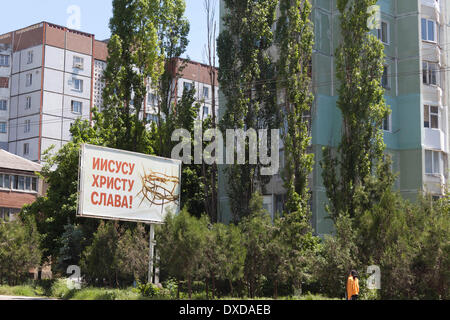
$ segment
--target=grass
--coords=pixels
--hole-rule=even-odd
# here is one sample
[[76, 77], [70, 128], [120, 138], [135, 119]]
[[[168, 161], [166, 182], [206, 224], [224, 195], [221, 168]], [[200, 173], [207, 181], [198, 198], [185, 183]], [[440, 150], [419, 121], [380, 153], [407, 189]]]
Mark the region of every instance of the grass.
[[[56, 298], [66, 300], [169, 300], [174, 298], [166, 294], [153, 297], [145, 297], [132, 288], [122, 289], [111, 289], [86, 287], [79, 290], [69, 290], [65, 279], [57, 279], [59, 280], [44, 282], [39, 284], [16, 286], [0, 286], [0, 295], [15, 296], [40, 297]], [[307, 293], [300, 297], [291, 296], [289, 297], [279, 297], [279, 300], [340, 300], [328, 298], [324, 296]], [[204, 300], [206, 297], [204, 293], [193, 293], [192, 300]], [[220, 300], [241, 300], [238, 298], [224, 297]], [[270, 298], [260, 297], [253, 300], [273, 300]], [[187, 294], [181, 293], [181, 299], [187, 299]]]
[[13, 296], [37, 297], [44, 296], [44, 291], [40, 288], [35, 288], [31, 286], [21, 285], [23, 286], [0, 286], [0, 295]]

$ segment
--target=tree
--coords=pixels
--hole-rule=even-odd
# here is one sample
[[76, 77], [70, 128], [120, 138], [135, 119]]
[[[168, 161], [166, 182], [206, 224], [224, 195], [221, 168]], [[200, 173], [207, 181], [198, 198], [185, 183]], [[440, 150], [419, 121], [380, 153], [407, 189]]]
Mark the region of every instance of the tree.
[[314, 155], [307, 152], [310, 144], [310, 125], [307, 115], [311, 113], [313, 98], [311, 88], [311, 67], [313, 40], [314, 36], [310, 19], [311, 13], [311, 5], [309, 1], [299, 0], [294, 1], [281, 0], [279, 9], [280, 13], [277, 23], [276, 41], [280, 56], [277, 64], [278, 68], [278, 90], [283, 95], [285, 116], [287, 126], [284, 136], [286, 163], [284, 174], [285, 187], [287, 191], [287, 201], [285, 211], [280, 223], [280, 248], [288, 248], [283, 251], [285, 255], [280, 257], [287, 274], [296, 290], [301, 290], [301, 283], [307, 279], [308, 257], [314, 254], [317, 241], [312, 235], [312, 229], [310, 225], [310, 217], [308, 177], [312, 171]]
[[[206, 14], [207, 38], [207, 42], [205, 49], [208, 66], [208, 72], [211, 85], [211, 106], [212, 110], [211, 125], [212, 129], [216, 129], [217, 125], [216, 102], [216, 89], [215, 91], [217, 77], [216, 64], [216, 25], [215, 18], [216, 2], [213, 0], [204, 0], [204, 9]], [[204, 185], [209, 185], [211, 189], [210, 197], [208, 199], [206, 207], [211, 217], [212, 222], [217, 222], [217, 212], [218, 208], [217, 193], [217, 164], [214, 162], [210, 171], [209, 183]], [[207, 178], [204, 174], [205, 181]]]
[[337, 218], [335, 226], [336, 232], [334, 236], [326, 236], [315, 262], [314, 266], [314, 275], [320, 284], [320, 292], [332, 297], [343, 297], [345, 293], [347, 277], [352, 269], [357, 269], [360, 264], [358, 260], [358, 248], [356, 244], [356, 233], [353, 228], [351, 218], [347, 215], [342, 215]]
[[411, 263], [411, 269], [415, 279], [413, 287], [416, 288], [417, 297], [421, 299], [450, 299], [450, 210], [450, 197], [447, 191], [445, 196], [437, 201], [433, 201], [430, 196], [419, 199], [417, 207], [410, 215], [410, 231], [420, 229], [421, 231], [419, 236], [415, 236], [417, 252]]
[[40, 237], [33, 219], [26, 218], [8, 222], [0, 221], [0, 283], [6, 277], [9, 285], [17, 285], [19, 280], [23, 280], [28, 273], [30, 268], [38, 267], [41, 259], [41, 252], [39, 246]]
[[123, 229], [117, 244], [118, 264], [121, 274], [125, 281], [132, 283], [134, 279], [144, 283], [148, 274], [149, 254], [149, 245], [148, 236], [143, 224], [137, 224], [136, 228], [132, 229]]
[[57, 268], [63, 275], [66, 271], [70, 265], [78, 265], [81, 258], [82, 251], [83, 247], [83, 233], [80, 226], [69, 223], [64, 226], [64, 232], [61, 236], [60, 241], [61, 246], [57, 260]]
[[91, 245], [87, 247], [83, 253], [80, 265], [81, 269], [85, 275], [85, 278], [88, 283], [93, 283], [103, 285], [105, 280], [108, 286], [118, 286], [120, 269], [119, 267], [118, 254], [118, 248], [119, 234], [116, 225], [112, 222], [101, 222], [97, 230], [94, 234], [93, 240]]
[[[274, 33], [271, 28], [275, 22], [276, 9], [278, 1], [274, 0], [263, 0], [259, 1], [247, 0], [224, 0], [226, 11], [223, 17], [224, 29], [218, 37], [218, 55], [220, 62], [220, 67], [218, 76], [221, 89], [226, 99], [226, 110], [220, 124], [223, 133], [227, 129], [272, 129], [279, 128], [279, 118], [275, 93], [276, 89], [274, 63], [268, 49], [273, 45]], [[260, 171], [262, 164], [249, 164], [249, 145], [245, 142], [245, 150], [246, 160], [244, 164], [227, 165], [224, 170], [228, 181], [227, 187], [233, 218], [235, 222], [246, 216], [250, 215], [250, 199], [256, 191], [262, 192], [262, 188], [268, 181], [268, 177], [262, 176]]]
[[336, 61], [337, 77], [340, 83], [337, 105], [343, 116], [342, 135], [336, 156], [330, 147], [323, 148], [323, 159], [321, 163], [323, 170], [322, 177], [330, 204], [329, 209], [332, 218], [336, 221], [339, 215], [348, 213], [351, 218], [355, 217], [356, 204], [355, 195], [357, 188], [364, 188], [368, 179], [372, 175], [377, 176], [377, 165], [383, 161], [385, 147], [381, 127], [383, 119], [390, 113], [384, 99], [384, 91], [381, 85], [384, 57], [383, 44], [373, 35], [369, 33], [367, 22], [370, 16], [368, 12], [369, 7], [376, 4], [376, 0], [363, 0], [359, 1], [345, 0], [338, 0], [337, 5], [340, 15], [340, 26], [342, 37], [341, 43], [336, 51]]
[[234, 293], [233, 283], [242, 279], [244, 275], [244, 264], [246, 259], [247, 253], [245, 246], [242, 246], [243, 240], [243, 236], [240, 231], [239, 227], [232, 224], [227, 227], [225, 236], [220, 246], [222, 254], [221, 258], [225, 260], [221, 262], [220, 278], [224, 280], [228, 280], [230, 287], [230, 293], [232, 297]]
[[44, 165], [40, 175], [48, 185], [47, 193], [44, 196], [40, 197], [33, 203], [24, 207], [21, 214], [24, 216], [31, 216], [35, 219], [38, 231], [42, 236], [41, 247], [44, 259], [51, 259], [56, 263], [60, 254], [65, 255], [61, 250], [65, 251], [73, 249], [65, 247], [72, 244], [78, 247], [78, 243], [64, 240], [63, 236], [67, 230], [65, 226], [69, 224], [78, 229], [75, 225], [79, 224], [80, 230], [86, 238], [83, 239], [82, 248], [90, 243], [93, 232], [97, 229], [98, 223], [96, 220], [89, 220], [85, 219], [77, 220], [76, 216], [78, 192], [78, 180], [79, 152], [80, 148], [83, 143], [88, 143], [96, 145], [102, 145], [104, 141], [102, 137], [102, 129], [95, 125], [91, 127], [88, 121], [77, 120], [71, 128], [72, 141], [66, 144], [57, 152], [52, 156], [51, 149], [47, 151], [44, 160]]
[[242, 244], [247, 252], [244, 267], [244, 274], [248, 289], [249, 298], [255, 298], [259, 284], [266, 270], [266, 257], [268, 250], [268, 246], [272, 231], [272, 222], [270, 217], [262, 207], [262, 198], [260, 194], [255, 193], [250, 202], [249, 206], [251, 214], [247, 217], [243, 218], [239, 226], [241, 230], [242, 238]]
[[108, 56], [107, 65], [104, 75], [106, 85], [103, 92], [104, 103], [103, 110], [104, 117], [99, 125], [108, 130], [108, 147], [138, 152], [147, 154], [151, 153], [149, 133], [146, 129], [142, 116], [142, 108], [147, 95], [147, 82], [157, 83], [163, 71], [164, 56], [160, 52], [160, 42], [158, 38], [158, 27], [161, 22], [160, 0], [113, 0], [113, 16], [110, 21], [110, 27], [112, 35], [108, 45]]
[[197, 272], [199, 262], [202, 261], [202, 250], [204, 247], [204, 240], [205, 228], [207, 228], [207, 219], [203, 218], [199, 219], [190, 215], [185, 207], [176, 217], [171, 214], [166, 215], [165, 224], [156, 230], [155, 236], [156, 240], [156, 249], [160, 255], [160, 261], [161, 269], [166, 270], [168, 274], [176, 279], [178, 283], [177, 299], [179, 296], [180, 282], [187, 279], [188, 285], [188, 293], [190, 299], [192, 294], [192, 281], [194, 276]]

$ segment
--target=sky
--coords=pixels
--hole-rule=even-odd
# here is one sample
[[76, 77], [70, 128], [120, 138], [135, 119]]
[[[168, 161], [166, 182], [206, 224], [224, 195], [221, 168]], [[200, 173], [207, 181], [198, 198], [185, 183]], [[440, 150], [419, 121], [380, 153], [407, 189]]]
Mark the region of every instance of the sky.
[[[78, 24], [78, 20], [72, 18], [77, 16], [77, 6], [80, 11], [80, 31], [88, 33], [95, 34], [96, 39], [103, 40], [110, 37], [110, 33], [108, 25], [112, 14], [112, 0], [16, 0], [14, 1], [2, 1], [0, 12], [0, 35], [15, 30], [29, 26], [42, 21], [46, 21], [59, 25], [70, 27]], [[206, 31], [206, 19], [203, 7], [203, 0], [185, 0], [187, 5], [186, 12], [186, 17], [189, 19], [191, 28], [189, 36], [190, 44], [184, 57], [189, 56], [191, 60], [202, 62], [206, 62], [204, 52], [204, 48], [207, 38]], [[216, 0], [216, 20], [218, 20], [219, 12], [219, 7], [218, 0]]]

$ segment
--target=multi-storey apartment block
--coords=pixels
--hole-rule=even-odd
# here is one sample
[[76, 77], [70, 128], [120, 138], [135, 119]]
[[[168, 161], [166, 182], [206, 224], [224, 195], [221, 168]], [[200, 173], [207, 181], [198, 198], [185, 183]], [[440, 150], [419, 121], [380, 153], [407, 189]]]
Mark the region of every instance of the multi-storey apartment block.
[[[198, 120], [203, 120], [213, 115], [212, 108], [213, 95], [212, 91], [214, 86], [215, 94], [215, 102], [216, 116], [218, 119], [219, 105], [219, 92], [217, 74], [217, 68], [215, 74], [215, 80], [211, 81], [209, 72], [210, 66], [201, 63], [180, 58], [176, 58], [171, 61], [168, 66], [171, 77], [171, 86], [170, 90], [171, 100], [170, 102], [175, 108], [178, 101], [182, 98], [184, 90], [188, 90], [195, 89], [195, 93], [194, 98], [200, 105], [198, 116]], [[150, 87], [148, 89], [148, 98], [145, 105], [146, 117], [148, 121], [153, 121], [157, 119], [158, 111], [157, 107], [159, 102], [158, 97]]]
[[45, 22], [38, 24], [0, 36], [1, 55], [0, 62], [0, 96], [2, 101], [0, 105], [0, 140], [1, 146], [13, 153], [34, 161], [41, 161], [43, 153], [53, 144], [57, 151], [62, 145], [71, 139], [69, 130], [71, 125], [77, 118], [90, 119], [91, 108], [94, 104], [94, 94], [96, 86], [95, 66], [97, 61], [105, 62], [107, 54], [107, 48], [105, 43], [95, 40], [94, 35], [84, 33]]
[[[91, 119], [91, 111], [94, 106], [101, 110], [103, 103], [102, 93], [105, 86], [103, 78], [108, 54], [107, 41], [97, 41], [94, 35], [73, 30], [46, 22], [42, 22], [26, 28], [0, 35], [0, 148], [4, 149], [30, 160], [40, 162], [44, 152], [53, 145], [55, 152], [70, 140], [70, 127], [77, 118]], [[196, 88], [196, 98], [202, 105], [199, 116], [200, 120], [212, 114], [211, 107], [212, 103], [211, 84], [206, 66], [195, 62], [186, 62], [185, 68], [181, 69], [182, 59], [176, 59], [173, 67], [173, 76], [174, 104], [181, 97], [184, 88], [192, 86]], [[149, 93], [142, 109], [141, 119], [149, 121], [157, 120], [157, 109], [158, 99], [149, 86]], [[217, 81], [215, 91], [218, 92]]]
[[[385, 45], [386, 60], [382, 84], [385, 89], [385, 98], [392, 111], [391, 116], [383, 123], [384, 139], [387, 146], [387, 152], [393, 156], [393, 168], [399, 175], [395, 185], [404, 197], [414, 201], [420, 192], [427, 192], [436, 197], [441, 196], [448, 182], [449, 123], [448, 110], [450, 95], [448, 73], [449, 69], [450, 17], [450, 2], [441, 0], [380, 0], [381, 20], [378, 29], [372, 31]], [[311, 114], [312, 120], [312, 142], [311, 149], [315, 156], [315, 164], [310, 183], [312, 214], [312, 224], [317, 234], [327, 234], [334, 228], [324, 207], [328, 201], [322, 181], [320, 163], [323, 146], [337, 147], [341, 134], [341, 115], [336, 103], [338, 96], [338, 84], [336, 77], [335, 52], [343, 36], [339, 30], [339, 13], [336, 6], [337, 1], [311, 0], [313, 7], [312, 19], [314, 23], [315, 39], [312, 74], [315, 99]], [[264, 196], [265, 207], [272, 213], [282, 210], [285, 191], [280, 177], [274, 177], [268, 187]], [[219, 217], [226, 221], [231, 217], [226, 190], [226, 178], [222, 172], [219, 176]], [[221, 0], [221, 12], [227, 9]], [[279, 150], [282, 159], [283, 150]]]

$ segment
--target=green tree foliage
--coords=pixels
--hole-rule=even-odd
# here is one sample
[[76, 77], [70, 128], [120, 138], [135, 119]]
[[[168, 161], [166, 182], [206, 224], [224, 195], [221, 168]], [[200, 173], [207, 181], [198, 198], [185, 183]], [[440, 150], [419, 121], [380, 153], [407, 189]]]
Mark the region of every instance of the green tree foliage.
[[119, 282], [119, 277], [120, 271], [118, 255], [118, 248], [119, 234], [116, 225], [112, 222], [101, 222], [97, 230], [94, 234], [92, 244], [86, 247], [80, 262], [82, 273], [88, 283], [112, 286], [118, 286]]
[[[82, 247], [90, 243], [91, 236], [98, 226], [97, 220], [76, 220], [78, 181], [79, 153], [81, 144], [86, 143], [97, 145], [102, 145], [103, 141], [100, 132], [100, 128], [96, 126], [91, 127], [88, 121], [77, 120], [71, 128], [72, 141], [63, 146], [59, 151], [52, 155], [50, 149], [44, 158], [44, 166], [40, 174], [48, 186], [47, 192], [44, 196], [40, 197], [32, 204], [24, 207], [22, 211], [22, 216], [31, 216], [35, 218], [38, 230], [42, 236], [41, 247], [43, 254], [43, 259], [52, 258], [53, 262], [57, 262], [60, 255], [64, 255], [72, 249], [66, 246], [71, 243], [77, 246], [78, 243], [68, 241], [67, 234], [63, 237], [66, 232], [66, 225], [74, 225], [74, 229], [78, 223], [85, 238], [82, 243]], [[74, 254], [72, 262], [77, 263]], [[78, 251], [78, 249], [73, 248], [73, 250]], [[65, 273], [65, 269], [60, 271]]]
[[376, 4], [377, 0], [363, 0], [359, 1], [343, 0], [338, 0], [337, 4], [340, 14], [341, 42], [336, 51], [336, 63], [337, 77], [340, 83], [337, 105], [342, 114], [343, 120], [341, 141], [338, 148], [338, 155], [334, 154], [330, 147], [324, 148], [322, 165], [323, 171], [322, 176], [330, 203], [329, 211], [334, 221], [342, 213], [347, 213], [354, 218], [356, 208], [355, 195], [358, 188], [364, 188], [369, 177], [378, 174], [377, 167], [379, 163], [383, 162], [383, 153], [385, 149], [381, 127], [383, 119], [389, 114], [389, 110], [385, 103], [384, 96], [384, 91], [381, 85], [384, 57], [383, 44], [373, 35], [369, 33], [367, 22], [370, 16], [368, 12], [369, 7]]
[[360, 264], [357, 258], [359, 254], [358, 248], [356, 244], [356, 240], [357, 235], [352, 226], [351, 218], [347, 215], [342, 215], [337, 220], [335, 224], [336, 233], [332, 236], [326, 236], [317, 257], [314, 269], [314, 273], [319, 282], [320, 292], [332, 297], [343, 297], [345, 294], [347, 277], [352, 269], [357, 269]]
[[269, 243], [273, 231], [271, 218], [263, 208], [262, 205], [262, 198], [260, 194], [257, 193], [253, 195], [249, 205], [251, 214], [243, 219], [239, 226], [241, 230], [242, 238], [242, 244], [247, 253], [244, 265], [244, 276], [247, 284], [249, 297], [254, 298], [258, 293], [257, 291], [265, 274], [266, 268], [266, 263], [270, 263], [266, 258], [269, 248]]
[[64, 225], [64, 232], [61, 236], [60, 242], [61, 246], [57, 260], [57, 268], [60, 272], [64, 274], [70, 265], [77, 265], [81, 257], [84, 242], [83, 237], [83, 232], [80, 226], [68, 223], [70, 224]]
[[296, 207], [293, 211], [308, 207], [308, 175], [312, 172], [313, 154], [308, 154], [307, 149], [310, 144], [310, 125], [304, 116], [311, 113], [313, 98], [311, 90], [311, 73], [310, 75], [312, 57], [313, 37], [312, 24], [310, 20], [311, 10], [311, 5], [309, 1], [298, 0], [294, 1], [282, 0], [280, 4], [280, 15], [277, 22], [277, 43], [280, 54], [278, 65], [279, 89], [284, 97], [284, 108], [287, 127], [284, 137], [286, 164], [285, 168], [286, 172], [285, 179], [288, 192], [288, 202], [299, 201], [299, 204], [292, 204]]
[[[275, 21], [276, 0], [263, 0], [259, 1], [247, 0], [224, 0], [226, 11], [223, 17], [225, 27], [218, 39], [218, 56], [220, 61], [219, 78], [221, 90], [226, 98], [225, 113], [220, 125], [223, 132], [227, 129], [278, 129], [279, 119], [276, 103], [276, 86], [273, 80], [275, 75], [274, 64], [268, 50], [273, 45], [274, 35], [272, 28]], [[261, 165], [248, 164], [249, 154], [248, 142], [245, 146], [246, 160], [245, 165], [232, 165], [226, 166], [226, 173], [228, 180], [227, 191], [230, 198], [231, 209], [235, 222], [250, 214], [250, 199], [256, 191], [262, 191], [262, 187], [269, 181], [260, 175]]]
[[135, 229], [128, 229], [122, 228], [121, 234], [117, 245], [118, 259], [118, 264], [122, 278], [124, 279], [126, 283], [131, 283], [135, 280], [142, 282], [146, 282], [147, 280], [149, 259], [149, 248], [148, 233], [142, 224], [138, 224]]
[[[164, 121], [159, 125], [159, 129], [156, 125], [152, 125], [152, 134], [154, 137], [154, 149], [157, 155], [170, 158], [172, 150], [179, 142], [172, 142], [172, 133], [177, 129], [183, 129], [187, 130], [192, 138], [194, 137], [194, 128], [200, 124], [197, 120], [200, 107], [200, 103], [195, 100], [195, 89], [190, 90], [185, 90], [181, 98], [177, 104], [177, 113], [173, 112], [169, 113]], [[181, 207], [187, 207], [187, 210], [198, 217], [206, 213], [205, 202], [210, 195], [210, 189], [204, 184], [209, 182], [204, 180], [204, 175], [209, 173], [211, 169], [200, 164], [195, 164], [192, 154], [189, 156], [191, 164], [183, 164], [182, 171]], [[207, 130], [209, 123], [207, 120], [202, 123], [202, 131]], [[162, 150], [159, 147], [159, 140], [164, 141]], [[195, 141], [191, 140], [191, 150], [194, 150]]]
[[[417, 296], [422, 299], [443, 299], [448, 300], [450, 297], [450, 195], [447, 193], [445, 197], [437, 201], [432, 201], [429, 197], [421, 199], [419, 208], [413, 212], [411, 229], [416, 228], [421, 225], [422, 232], [420, 237], [416, 238], [418, 252], [413, 261], [411, 269], [415, 277], [415, 287], [418, 288]], [[419, 225], [418, 221], [426, 221]]]
[[17, 285], [19, 281], [27, 277], [30, 268], [38, 267], [41, 259], [41, 253], [39, 246], [40, 237], [33, 219], [25, 218], [26, 219], [7, 222], [0, 221], [0, 284], [5, 278], [9, 285]]
[[149, 256], [148, 236], [144, 226], [140, 223], [134, 228], [124, 225], [120, 226], [118, 222], [102, 222], [94, 234], [92, 244], [86, 247], [82, 254], [82, 258], [80, 262], [82, 273], [87, 283], [97, 285], [106, 285], [112, 287], [124, 286], [131, 285], [135, 280], [139, 282], [145, 282], [147, 277]]
[[[199, 263], [202, 259], [201, 254], [204, 244], [207, 225], [207, 219], [203, 218], [199, 219], [190, 215], [185, 207], [177, 216], [169, 215], [166, 217], [165, 224], [156, 230], [155, 239], [156, 237], [156, 248], [159, 253], [161, 268], [165, 269], [172, 276], [178, 281], [178, 291], [182, 280], [187, 280], [188, 284], [189, 297], [191, 297], [192, 291], [191, 287], [194, 275], [197, 273]], [[179, 298], [179, 290], [176, 297]]]
[[147, 82], [157, 83], [163, 71], [163, 57], [160, 53], [160, 42], [158, 38], [158, 28], [161, 19], [160, 0], [113, 0], [113, 16], [110, 21], [110, 27], [112, 35], [108, 43], [108, 55], [107, 65], [104, 76], [106, 83], [103, 93], [104, 100], [103, 111], [104, 117], [99, 125], [108, 130], [108, 147], [140, 152], [147, 154], [151, 153], [149, 132], [145, 129], [145, 124], [142, 120], [142, 108], [147, 95]]

